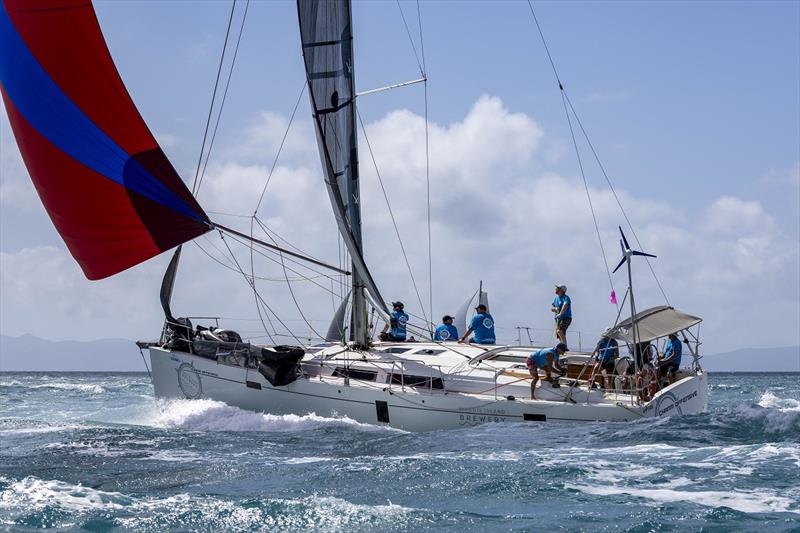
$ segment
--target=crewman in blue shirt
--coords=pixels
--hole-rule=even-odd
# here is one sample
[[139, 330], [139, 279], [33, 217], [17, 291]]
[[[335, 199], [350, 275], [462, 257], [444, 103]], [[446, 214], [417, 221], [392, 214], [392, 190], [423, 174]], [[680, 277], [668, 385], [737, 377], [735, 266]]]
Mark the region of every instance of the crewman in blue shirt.
[[492, 316], [487, 312], [487, 308], [484, 304], [480, 304], [475, 308], [476, 313], [473, 317], [467, 330], [463, 337], [458, 342], [464, 343], [469, 335], [474, 333], [474, 337], [468, 342], [480, 344], [495, 344], [496, 341], [494, 329], [494, 322]]
[[659, 376], [663, 378], [667, 375], [669, 383], [673, 383], [681, 362], [682, 350], [682, 344], [675, 333], [669, 335], [663, 356], [659, 362]]
[[555, 315], [555, 333], [558, 341], [565, 344], [567, 343], [566, 332], [572, 321], [572, 309], [570, 297], [566, 295], [567, 288], [566, 285], [560, 284], [555, 286], [555, 297], [552, 303], [551, 310]]
[[530, 374], [532, 378], [531, 385], [531, 399], [535, 399], [535, 387], [539, 380], [539, 369], [544, 369], [546, 376], [545, 381], [550, 382], [553, 388], [559, 388], [560, 386], [557, 379], [553, 380], [551, 373], [554, 371], [562, 371], [558, 360], [567, 350], [567, 345], [563, 343], [558, 343], [555, 347], [547, 349], [542, 349], [535, 352], [531, 353], [526, 362]]
[[591, 384], [592, 388], [596, 388], [596, 381], [601, 373], [604, 388], [611, 389], [611, 378], [615, 372], [616, 362], [619, 355], [619, 349], [617, 341], [609, 336], [603, 335], [597, 344], [595, 349], [592, 354], [596, 356], [596, 363], [592, 371], [594, 378]]
[[434, 341], [456, 341], [459, 339], [457, 329], [453, 324], [453, 316], [445, 315], [442, 319], [442, 323], [434, 330]]
[[384, 326], [381, 336], [381, 340], [392, 342], [405, 342], [407, 333], [406, 327], [409, 317], [403, 310], [405, 305], [401, 302], [392, 302], [393, 310], [391, 314], [389, 323]]

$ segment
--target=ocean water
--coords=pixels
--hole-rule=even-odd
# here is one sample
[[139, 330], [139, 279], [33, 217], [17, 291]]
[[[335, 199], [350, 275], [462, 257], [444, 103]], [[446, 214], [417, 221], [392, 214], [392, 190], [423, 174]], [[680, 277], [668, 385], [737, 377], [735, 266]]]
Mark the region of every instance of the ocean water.
[[564, 424], [560, 423], [496, 424], [466, 429], [414, 434], [320, 416], [276, 416], [247, 412], [208, 400], [157, 402], [146, 374], [34, 373], [0, 373], [0, 531], [30, 531], [45, 528], [92, 531], [421, 531], [597, 530], [608, 531], [800, 531], [800, 374], [712, 374], [709, 414], [623, 423]]

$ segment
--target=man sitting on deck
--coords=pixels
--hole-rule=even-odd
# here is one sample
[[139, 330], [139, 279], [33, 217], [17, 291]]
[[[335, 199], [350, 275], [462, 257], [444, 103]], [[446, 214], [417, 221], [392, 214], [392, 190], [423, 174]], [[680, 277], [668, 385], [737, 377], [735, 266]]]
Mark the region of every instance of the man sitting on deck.
[[483, 304], [479, 304], [475, 309], [477, 313], [473, 317], [467, 330], [463, 337], [458, 341], [463, 344], [469, 336], [474, 333], [474, 337], [469, 341], [479, 344], [488, 344], [492, 345], [496, 342], [493, 317], [487, 311], [487, 307]]
[[680, 366], [682, 351], [682, 344], [675, 333], [669, 335], [663, 356], [659, 362], [659, 377], [662, 378], [666, 376], [670, 384], [674, 382], [676, 374]]
[[434, 330], [434, 341], [458, 341], [458, 334], [457, 329], [453, 324], [453, 317], [449, 315], [445, 315], [442, 319], [442, 323]]
[[592, 354], [597, 356], [597, 362], [592, 371], [593, 379], [591, 385], [594, 389], [599, 372], [603, 374], [602, 384], [605, 389], [611, 389], [611, 377], [614, 373], [617, 358], [619, 357], [619, 349], [617, 341], [609, 336], [604, 335], [598, 342], [596, 347]]
[[408, 315], [404, 311], [404, 304], [398, 301], [392, 303], [393, 311], [391, 314], [389, 323], [385, 325], [380, 335], [380, 340], [391, 342], [405, 342], [407, 333], [406, 326], [409, 319]]
[[555, 370], [561, 371], [559, 363], [559, 357], [567, 351], [567, 345], [564, 343], [558, 343], [555, 347], [547, 349], [542, 349], [532, 353], [526, 361], [528, 369], [532, 378], [531, 385], [531, 399], [535, 399], [535, 388], [539, 378], [539, 369], [545, 370], [546, 377], [545, 380], [551, 383], [552, 388], [557, 388], [560, 386], [557, 379], [553, 380], [551, 373]]

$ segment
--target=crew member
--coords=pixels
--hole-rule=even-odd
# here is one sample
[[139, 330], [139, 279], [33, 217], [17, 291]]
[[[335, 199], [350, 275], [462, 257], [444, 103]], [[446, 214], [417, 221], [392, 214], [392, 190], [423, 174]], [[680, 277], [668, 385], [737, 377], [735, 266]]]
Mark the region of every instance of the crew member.
[[380, 336], [381, 340], [392, 342], [405, 342], [407, 333], [406, 327], [409, 317], [404, 311], [404, 304], [398, 301], [392, 303], [393, 309], [391, 314], [389, 323], [385, 325]]
[[675, 333], [669, 335], [663, 356], [659, 362], [659, 377], [667, 377], [670, 384], [673, 382], [680, 365], [682, 353], [682, 344]]
[[560, 387], [557, 379], [553, 379], [551, 373], [556, 370], [562, 372], [559, 362], [559, 358], [567, 351], [567, 347], [565, 343], [558, 343], [555, 347], [547, 349], [542, 349], [535, 352], [531, 353], [526, 362], [530, 374], [532, 378], [531, 385], [531, 399], [535, 399], [535, 387], [539, 380], [539, 369], [543, 369], [546, 375], [545, 380], [551, 383], [552, 388], [556, 388]]
[[463, 344], [469, 336], [474, 333], [474, 337], [468, 341], [480, 344], [495, 344], [496, 341], [494, 327], [494, 321], [492, 317], [487, 311], [487, 307], [483, 304], [479, 304], [475, 309], [476, 313], [473, 317], [467, 330], [463, 337], [458, 341]]
[[457, 329], [453, 324], [453, 317], [449, 315], [445, 315], [442, 319], [442, 323], [434, 330], [434, 341], [456, 341], [459, 339]]
[[566, 285], [561, 284], [555, 286], [555, 297], [552, 303], [551, 310], [555, 315], [555, 333], [558, 341], [565, 344], [567, 343], [566, 332], [572, 321], [572, 309], [570, 297], [566, 295], [567, 289]]
[[602, 373], [602, 384], [605, 389], [611, 389], [611, 377], [614, 373], [617, 359], [619, 356], [619, 348], [616, 340], [607, 335], [603, 335], [597, 344], [595, 349], [592, 354], [597, 357], [597, 361], [592, 371], [594, 378], [591, 385], [594, 389], [596, 386], [597, 374]]

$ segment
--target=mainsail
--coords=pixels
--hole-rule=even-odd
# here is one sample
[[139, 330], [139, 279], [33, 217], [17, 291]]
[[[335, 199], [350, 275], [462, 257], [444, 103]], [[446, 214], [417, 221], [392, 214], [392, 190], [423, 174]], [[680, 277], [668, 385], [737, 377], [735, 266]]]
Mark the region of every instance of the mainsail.
[[210, 230], [208, 218], [169, 162], [134, 105], [116, 69], [89, 1], [69, 0], [0, 0], [0, 88], [14, 134], [34, 185], [52, 221], [88, 279], [100, 279], [120, 272]]
[[370, 292], [373, 301], [386, 310], [384, 302], [365, 263], [362, 248], [359, 196], [359, 185], [351, 20], [351, 6], [348, 0], [298, 0], [298, 13], [304, 60], [320, 155], [325, 175], [325, 182], [339, 230], [353, 261], [353, 293], [354, 335], [357, 340], [361, 340], [366, 317], [363, 294], [363, 288]]

